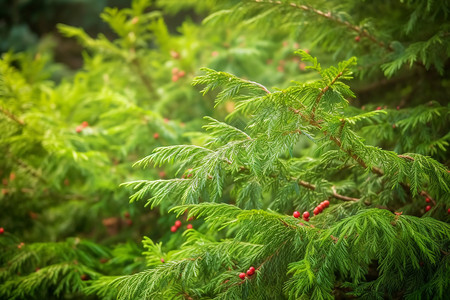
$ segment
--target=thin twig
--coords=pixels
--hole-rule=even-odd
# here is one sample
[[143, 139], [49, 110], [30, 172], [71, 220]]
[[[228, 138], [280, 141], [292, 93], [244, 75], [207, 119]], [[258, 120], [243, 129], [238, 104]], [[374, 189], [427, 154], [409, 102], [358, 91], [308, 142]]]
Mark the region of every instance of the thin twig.
[[322, 89], [321, 90], [316, 99], [313, 108], [312, 107], [311, 119], [314, 120], [315, 116], [315, 112], [318, 106], [320, 101], [323, 96], [329, 89], [343, 74], [342, 72], [339, 72], [335, 78], [333, 79], [331, 83]]
[[366, 37], [375, 44], [391, 52], [394, 50], [390, 45], [386, 45], [384, 42], [380, 41], [368, 32], [367, 30], [355, 25], [354, 25], [347, 21], [342, 20], [339, 18], [331, 14], [331, 12], [326, 12], [326, 13], [322, 11], [309, 6], [293, 3], [288, 4], [284, 2], [279, 1], [265, 0], [252, 0], [255, 2], [260, 3], [282, 5], [288, 5], [294, 8], [300, 9], [304, 11], [310, 12], [322, 17], [339, 24], [348, 28], [358, 33], [359, 36]]
[[0, 111], [5, 115], [12, 120], [16, 122], [22, 126], [26, 125], [25, 124], [25, 122], [19, 119], [13, 114], [7, 110], [2, 107], [0, 107]]

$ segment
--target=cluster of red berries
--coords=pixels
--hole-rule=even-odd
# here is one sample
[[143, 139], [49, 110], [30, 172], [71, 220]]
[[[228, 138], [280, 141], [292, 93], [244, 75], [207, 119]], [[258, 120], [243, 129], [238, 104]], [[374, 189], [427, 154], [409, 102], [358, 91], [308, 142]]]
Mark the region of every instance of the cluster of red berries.
[[[182, 223], [180, 220], [176, 220], [174, 225], [171, 228], [171, 232], [175, 233], [178, 229], [179, 228], [181, 227]], [[193, 228], [192, 224], [188, 224], [186, 227], [187, 229], [191, 229]]]
[[172, 69], [172, 81], [174, 82], [178, 81], [178, 80], [186, 75], [186, 72], [175, 67], [175, 68]]
[[[303, 214], [303, 220], [308, 221], [309, 221], [310, 213], [307, 211], [306, 210]], [[296, 211], [293, 214], [293, 215], [295, 218], [299, 218], [300, 216], [300, 212]]]
[[83, 121], [80, 125], [76, 127], [76, 132], [78, 133], [82, 132], [83, 129], [89, 126], [88, 122], [87, 121]]
[[326, 200], [322, 202], [313, 210], [314, 215], [317, 215], [322, 212], [325, 208], [329, 207], [330, 203], [328, 200]]
[[[313, 210], [314, 215], [318, 215], [320, 213], [331, 204], [330, 203], [328, 200], [326, 200], [322, 202]], [[307, 211], [305, 211], [302, 216], [303, 220], [308, 221], [309, 221], [310, 213]], [[293, 213], [293, 217], [298, 218], [300, 217], [300, 212], [296, 211]]]
[[130, 218], [130, 214], [127, 210], [124, 214], [126, 224], [129, 226], [130, 226], [134, 223], [133, 222]]
[[244, 280], [246, 276], [250, 277], [250, 276], [254, 275], [255, 271], [255, 268], [254, 267], [250, 267], [246, 272], [246, 273], [243, 272], [239, 274], [239, 278], [243, 280]]
[[[425, 209], [426, 213], [427, 212], [431, 209], [431, 205], [427, 205]], [[431, 199], [427, 197], [425, 200], [426, 203], [431, 203]]]

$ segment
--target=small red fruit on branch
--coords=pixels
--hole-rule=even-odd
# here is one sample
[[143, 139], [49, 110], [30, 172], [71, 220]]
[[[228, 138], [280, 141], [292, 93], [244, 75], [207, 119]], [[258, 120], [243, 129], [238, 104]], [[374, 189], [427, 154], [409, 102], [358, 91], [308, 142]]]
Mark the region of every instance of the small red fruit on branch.
[[182, 224], [180, 220], [176, 220], [175, 223], [175, 225], [178, 229]]
[[247, 276], [252, 276], [255, 272], [255, 268], [254, 267], [250, 267], [247, 271], [247, 273], [246, 271]]
[[0, 227], [0, 234], [3, 234], [4, 232], [4, 228], [2, 227]]
[[299, 218], [300, 216], [300, 212], [296, 211], [294, 211], [293, 216], [295, 218]]
[[158, 139], [159, 137], [159, 133], [154, 133], [153, 137], [155, 138], [153, 139]]
[[188, 229], [192, 229], [193, 227], [193, 225], [192, 224], [188, 224], [186, 228]]
[[127, 219], [131, 218], [130, 217], [130, 213], [128, 211], [124, 213], [124, 217]]
[[175, 233], [176, 232], [178, 228], [174, 225], [175, 226], [172, 226], [170, 230], [171, 230], [171, 232]]
[[243, 273], [243, 272], [239, 274], [239, 278], [243, 280], [245, 279], [246, 275], [246, 273]]
[[359, 42], [360, 40], [360, 36], [357, 36], [354, 38], [355, 42]]
[[425, 202], [430, 203], [431, 202], [430, 198], [427, 197], [425, 200]]
[[318, 215], [320, 212], [318, 207], [317, 207], [313, 210], [313, 214], [315, 215]]
[[428, 212], [431, 208], [430, 204], [429, 206], [428, 204], [425, 209], [426, 212]]

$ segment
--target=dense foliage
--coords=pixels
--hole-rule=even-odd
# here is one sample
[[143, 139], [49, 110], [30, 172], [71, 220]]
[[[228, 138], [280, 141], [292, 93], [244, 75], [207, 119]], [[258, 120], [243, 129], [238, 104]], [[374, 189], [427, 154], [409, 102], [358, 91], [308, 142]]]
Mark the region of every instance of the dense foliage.
[[[71, 75], [65, 67], [52, 61], [52, 43], [44, 39], [37, 48], [22, 53], [6, 52], [0, 61], [0, 148], [5, 157], [0, 163], [3, 188], [0, 197], [0, 297], [7, 299], [337, 299], [444, 299], [450, 288], [450, 240], [449, 103], [449, 1], [267, 1], [158, 1], [134, 0], [128, 9], [106, 8], [100, 16], [117, 36], [112, 40], [101, 34], [93, 38], [82, 29], [60, 24], [57, 29], [65, 36], [76, 39], [83, 48], [84, 67]], [[185, 14], [204, 17], [201, 25], [187, 18], [173, 34], [164, 19]]]

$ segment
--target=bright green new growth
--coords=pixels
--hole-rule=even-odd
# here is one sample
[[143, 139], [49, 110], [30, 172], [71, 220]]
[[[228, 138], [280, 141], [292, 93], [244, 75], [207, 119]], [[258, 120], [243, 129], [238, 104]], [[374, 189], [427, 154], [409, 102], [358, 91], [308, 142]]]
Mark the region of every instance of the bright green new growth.
[[[227, 239], [218, 241], [191, 229], [185, 233], [187, 240], [181, 248], [170, 254], [171, 260], [155, 266], [156, 258], [162, 255], [160, 246], [144, 239], [148, 249], [145, 254], [152, 268], [144, 272], [118, 278], [110, 285], [118, 290], [118, 299], [152, 298], [157, 299], [184, 297], [208, 299], [332, 299], [338, 290], [350, 287], [353, 295], [375, 300], [400, 292], [409, 300], [423, 297], [442, 298], [449, 287], [449, 263], [446, 252], [449, 246], [450, 228], [446, 223], [430, 218], [421, 219], [377, 208], [391, 205], [400, 198], [405, 202], [418, 195], [432, 195], [438, 202], [449, 203], [450, 178], [444, 166], [427, 156], [408, 153], [402, 155], [365, 144], [354, 129], [357, 124], [364, 124], [381, 114], [387, 114], [382, 110], [355, 115], [346, 110], [352, 91], [342, 80], [350, 79], [356, 60], [352, 58], [335, 66], [323, 70], [317, 60], [303, 51], [298, 51], [304, 61], [308, 61], [320, 75], [320, 80], [303, 83], [296, 82], [288, 88], [271, 92], [265, 86], [224, 73], [205, 68], [206, 75], [194, 79], [194, 85], [204, 85], [203, 94], [221, 87], [216, 102], [235, 100], [235, 111], [228, 115], [226, 123], [207, 117], [205, 146], [185, 145], [158, 148], [150, 155], [138, 162], [141, 166], [175, 164], [188, 176], [180, 179], [128, 182], [138, 191], [131, 197], [131, 201], [146, 199], [151, 206], [162, 205], [180, 215], [188, 211], [187, 218], [194, 216], [204, 218], [208, 229], [223, 231]], [[329, 212], [302, 223], [290, 216], [294, 208], [309, 210], [327, 197], [332, 203]], [[298, 141], [316, 144], [318, 156], [296, 158]], [[236, 204], [218, 204], [224, 192], [234, 194]], [[256, 267], [256, 274], [242, 281], [237, 275], [251, 267]], [[400, 210], [407, 212], [415, 208], [407, 205]], [[340, 172], [346, 172], [339, 175], [340, 181], [332, 180]]]

